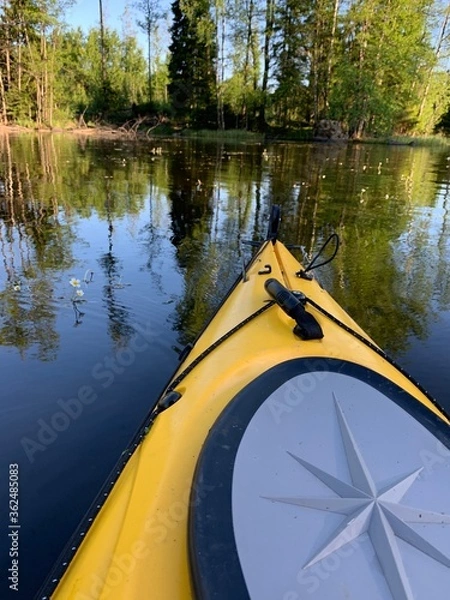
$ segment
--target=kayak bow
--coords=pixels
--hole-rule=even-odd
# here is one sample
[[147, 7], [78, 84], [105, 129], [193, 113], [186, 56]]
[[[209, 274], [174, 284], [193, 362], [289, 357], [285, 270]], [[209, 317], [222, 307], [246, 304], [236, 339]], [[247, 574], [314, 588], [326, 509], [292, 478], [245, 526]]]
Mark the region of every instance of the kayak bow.
[[324, 599], [407, 600], [423, 598], [447, 599], [450, 582], [450, 485], [447, 466], [450, 453], [449, 419], [442, 408], [409, 376], [397, 366], [305, 270], [277, 237], [280, 210], [273, 208], [267, 237], [210, 322], [191, 348], [121, 462], [72, 539], [38, 598], [85, 600], [125, 599], [184, 600], [195, 598], [273, 600]]

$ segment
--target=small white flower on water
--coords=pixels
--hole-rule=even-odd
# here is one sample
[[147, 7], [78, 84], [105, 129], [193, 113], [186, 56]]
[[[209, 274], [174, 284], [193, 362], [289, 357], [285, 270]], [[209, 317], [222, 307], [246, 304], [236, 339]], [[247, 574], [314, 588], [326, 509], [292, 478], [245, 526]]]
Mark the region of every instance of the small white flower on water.
[[80, 287], [80, 280], [75, 278], [71, 278], [69, 282], [71, 286], [72, 286], [76, 288]]
[[14, 284], [13, 286], [13, 290], [16, 291], [20, 291], [21, 289], [21, 288], [20, 284]]
[[79, 289], [77, 290], [76, 291], [76, 295], [79, 297], [83, 297], [84, 295], [84, 294], [83, 290]]

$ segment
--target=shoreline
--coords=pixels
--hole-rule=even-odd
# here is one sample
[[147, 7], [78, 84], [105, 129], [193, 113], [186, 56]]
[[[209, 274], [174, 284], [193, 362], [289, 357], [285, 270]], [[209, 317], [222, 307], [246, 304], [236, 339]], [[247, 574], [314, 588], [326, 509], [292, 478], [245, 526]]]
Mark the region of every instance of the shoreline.
[[431, 146], [450, 146], [450, 138], [437, 135], [427, 136], [421, 136], [395, 135], [377, 138], [347, 139], [320, 139], [307, 135], [307, 132], [288, 132], [276, 135], [256, 133], [243, 130], [194, 130], [186, 129], [178, 131], [165, 128], [164, 132], [159, 133], [151, 128], [147, 132], [141, 131], [126, 130], [122, 127], [116, 126], [74, 127], [33, 128], [17, 125], [0, 125], [0, 135], [19, 134], [61, 134], [102, 139], [117, 139], [141, 142], [155, 140], [199, 140], [208, 141], [262, 143], [312, 143], [320, 145], [340, 145], [357, 144], [418, 147]]
[[81, 127], [65, 128], [61, 127], [45, 128], [33, 128], [16, 125], [0, 125], [0, 134], [22, 133], [33, 134], [60, 134], [81, 135], [91, 137], [95, 136], [104, 137], [125, 137], [131, 139], [134, 137], [127, 132], [122, 131], [118, 128], [102, 126], [92, 127]]

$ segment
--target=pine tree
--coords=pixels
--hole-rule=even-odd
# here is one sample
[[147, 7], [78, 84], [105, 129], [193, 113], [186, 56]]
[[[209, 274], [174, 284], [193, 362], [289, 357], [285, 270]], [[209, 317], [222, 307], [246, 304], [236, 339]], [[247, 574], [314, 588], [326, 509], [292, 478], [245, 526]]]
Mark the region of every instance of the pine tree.
[[168, 88], [171, 103], [176, 115], [190, 120], [193, 125], [212, 126], [216, 123], [216, 53], [214, 25], [209, 14], [209, 4], [207, 0], [192, 0], [188, 1], [176, 0], [172, 5], [173, 17], [173, 24], [170, 30], [172, 38], [172, 42], [169, 48], [171, 53], [169, 65], [169, 78], [170, 82]]
[[304, 34], [303, 24], [304, 10], [303, 3], [296, 0], [283, 0], [279, 5], [276, 13], [274, 50], [275, 60], [275, 77], [278, 84], [274, 94], [274, 107], [280, 124], [284, 127], [289, 126], [290, 122], [304, 120], [305, 116], [306, 85], [305, 87], [307, 59], [302, 33]]

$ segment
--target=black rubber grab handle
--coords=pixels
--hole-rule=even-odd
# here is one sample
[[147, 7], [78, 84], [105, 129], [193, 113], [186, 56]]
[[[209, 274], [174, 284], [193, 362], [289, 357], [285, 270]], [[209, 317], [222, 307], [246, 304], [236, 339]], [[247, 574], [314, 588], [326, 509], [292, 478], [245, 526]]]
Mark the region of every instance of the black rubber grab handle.
[[265, 288], [268, 293], [286, 314], [295, 320], [297, 324], [294, 329], [294, 333], [305, 340], [319, 339], [323, 338], [323, 332], [315, 317], [306, 311], [302, 302], [298, 297], [277, 280], [273, 278], [269, 278], [265, 283]]
[[304, 308], [300, 300], [289, 290], [274, 278], [269, 278], [265, 283], [265, 288], [268, 293], [275, 301], [290, 317], [294, 318], [299, 306], [304, 310]]

